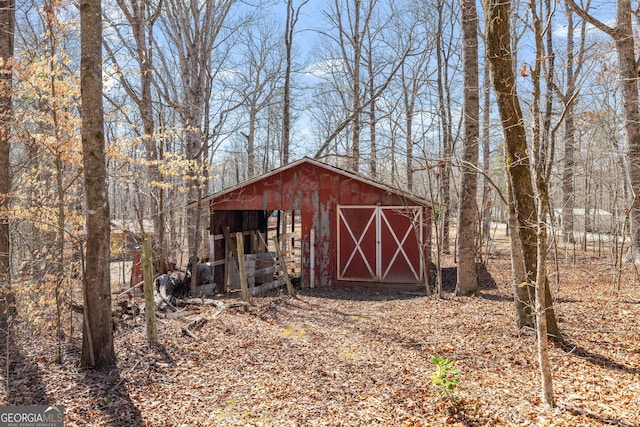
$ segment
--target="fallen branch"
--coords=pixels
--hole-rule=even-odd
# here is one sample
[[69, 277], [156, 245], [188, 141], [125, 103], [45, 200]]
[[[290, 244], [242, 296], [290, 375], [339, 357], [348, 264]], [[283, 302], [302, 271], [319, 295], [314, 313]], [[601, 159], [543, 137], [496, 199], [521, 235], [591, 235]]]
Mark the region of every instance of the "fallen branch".
[[208, 322], [208, 320], [207, 319], [203, 317], [199, 317], [188, 324], [182, 327], [182, 331], [183, 335], [186, 335], [197, 340], [199, 337], [192, 332], [190, 328], [199, 328], [203, 326], [204, 324]]
[[197, 305], [206, 306], [212, 305], [218, 308], [225, 307], [224, 301], [214, 299], [196, 298], [185, 298], [181, 299], [177, 299], [175, 302], [177, 306]]
[[140, 288], [143, 284], [144, 282], [142, 281], [138, 283], [129, 288], [122, 292], [116, 295], [115, 298], [116, 299], [137, 288]]
[[[234, 302], [226, 305], [223, 301], [210, 299], [189, 298], [189, 299], [177, 301], [192, 301], [191, 304], [214, 305], [217, 307], [217, 311], [209, 318], [199, 317], [188, 324], [182, 327], [182, 334], [198, 340], [200, 338], [190, 330], [193, 328], [197, 328], [201, 327], [210, 320], [214, 320], [226, 309], [231, 308], [252, 306], [250, 303], [243, 301]], [[208, 304], [204, 303], [208, 301]]]
[[157, 317], [170, 320], [174, 320], [194, 315], [201, 313], [198, 311], [177, 311], [179, 312], [161, 313], [157, 313]]
[[69, 296], [65, 294], [63, 298], [65, 302], [71, 311], [72, 311], [79, 314], [84, 314], [84, 305], [80, 303], [73, 301]]

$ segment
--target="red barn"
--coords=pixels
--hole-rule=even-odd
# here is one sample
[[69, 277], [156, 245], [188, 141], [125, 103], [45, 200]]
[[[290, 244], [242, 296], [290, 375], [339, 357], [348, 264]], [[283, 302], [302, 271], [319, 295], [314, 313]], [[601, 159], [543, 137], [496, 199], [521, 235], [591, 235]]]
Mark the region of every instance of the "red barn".
[[302, 287], [365, 285], [415, 288], [424, 285], [428, 273], [430, 256], [431, 206], [428, 201], [336, 167], [308, 158], [304, 158], [206, 198], [202, 204], [210, 209], [210, 254], [209, 265], [213, 265], [213, 279], [219, 291], [224, 290], [223, 283], [228, 283], [228, 261], [232, 246], [228, 241], [236, 232], [242, 232], [247, 254], [264, 249], [267, 235], [273, 230], [274, 212], [294, 211], [292, 224], [298, 225], [300, 267], [298, 272]]

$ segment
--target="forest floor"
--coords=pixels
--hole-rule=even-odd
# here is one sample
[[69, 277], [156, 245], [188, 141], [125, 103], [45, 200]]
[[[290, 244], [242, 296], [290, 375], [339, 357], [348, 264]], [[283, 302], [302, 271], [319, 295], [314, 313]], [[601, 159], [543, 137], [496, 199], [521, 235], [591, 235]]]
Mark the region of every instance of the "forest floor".
[[[119, 321], [115, 336], [118, 368], [105, 374], [78, 369], [80, 339], [65, 345], [63, 363], [55, 363], [55, 341], [48, 335], [24, 337], [12, 349], [9, 395], [0, 404], [24, 405], [31, 404], [64, 405], [66, 426], [553, 426], [640, 426], [640, 279], [631, 265], [624, 270], [619, 291], [614, 291], [615, 272], [607, 256], [593, 253], [573, 252], [559, 261], [558, 289], [553, 288], [557, 298], [555, 307], [564, 342], [550, 347], [556, 407], [552, 409], [541, 403], [535, 335], [515, 330], [508, 250], [500, 247], [489, 256], [478, 296], [467, 298], [453, 296], [455, 268], [444, 269], [445, 291], [441, 299], [420, 293], [362, 289], [301, 290], [294, 296], [278, 295], [256, 298], [253, 308], [228, 308], [215, 317], [216, 307], [201, 308], [199, 315], [212, 320], [193, 331], [197, 339], [182, 334], [181, 329], [196, 317], [159, 321], [159, 344], [147, 344], [143, 316]], [[455, 360], [454, 367], [459, 368], [458, 404], [441, 397], [430, 376], [436, 369], [430, 358], [436, 355]]]

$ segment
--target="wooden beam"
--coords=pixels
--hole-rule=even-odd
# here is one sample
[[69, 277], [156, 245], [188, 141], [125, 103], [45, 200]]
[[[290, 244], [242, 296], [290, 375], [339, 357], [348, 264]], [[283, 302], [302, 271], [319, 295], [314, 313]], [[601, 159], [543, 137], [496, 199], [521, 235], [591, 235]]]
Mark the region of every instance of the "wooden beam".
[[288, 274], [286, 263], [285, 263], [280, 249], [280, 245], [277, 236], [273, 237], [274, 244], [276, 251], [277, 256], [277, 260], [280, 264], [282, 268], [283, 275], [285, 279], [287, 290], [289, 295], [294, 295], [294, 289]]
[[240, 279], [241, 285], [241, 290], [243, 301], [251, 304], [251, 296], [249, 292], [248, 284], [245, 265], [244, 258], [244, 240], [241, 232], [237, 232], [236, 235], [237, 252], [236, 252], [239, 270]]

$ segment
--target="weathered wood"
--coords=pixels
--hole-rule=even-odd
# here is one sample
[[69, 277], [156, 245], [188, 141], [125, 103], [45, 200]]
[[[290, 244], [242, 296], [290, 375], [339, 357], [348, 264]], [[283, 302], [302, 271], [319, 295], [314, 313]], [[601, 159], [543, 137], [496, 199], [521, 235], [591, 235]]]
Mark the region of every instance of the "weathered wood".
[[206, 298], [186, 298], [182, 299], [177, 299], [175, 304], [179, 306], [194, 305], [206, 305], [204, 306], [212, 305], [218, 307], [218, 308], [225, 307], [225, 303], [223, 301], [214, 299]]
[[[230, 289], [235, 286], [235, 281], [231, 279], [235, 277], [235, 269], [238, 265], [237, 248], [233, 237], [228, 226], [222, 228], [224, 237], [225, 247], [224, 285], [226, 289]], [[235, 260], [235, 267], [232, 267], [231, 260]]]
[[251, 302], [251, 296], [249, 291], [246, 273], [245, 263], [244, 256], [244, 245], [242, 233], [236, 233], [237, 253], [238, 258], [237, 258], [239, 269], [240, 278], [242, 294], [242, 297], [245, 302]]
[[275, 252], [259, 252], [261, 253], [249, 254], [245, 254], [245, 260], [257, 260], [255, 261], [271, 259], [275, 258], [276, 254]]
[[[145, 307], [146, 331], [147, 339], [151, 342], [157, 342], [156, 309], [154, 298], [153, 273], [153, 257], [151, 245], [151, 242], [148, 236], [145, 236], [143, 243], [143, 277], [144, 285]], [[166, 298], [162, 298], [166, 301]]]
[[276, 251], [278, 261], [282, 267], [283, 274], [286, 284], [289, 296], [294, 294], [294, 290], [286, 267], [286, 263], [283, 261], [282, 254], [280, 250], [280, 245], [277, 236], [273, 236], [273, 240]]
[[279, 264], [259, 269], [256, 269], [252, 271], [247, 271], [246, 274], [247, 278], [263, 276], [273, 274], [281, 271], [283, 267]]
[[159, 313], [158, 316], [169, 320], [174, 320], [186, 317], [195, 315], [200, 313], [199, 311], [187, 310], [183, 311], [182, 311], [167, 313]]
[[259, 285], [250, 289], [250, 293], [253, 297], [269, 290], [281, 287], [285, 285], [286, 281], [284, 277], [281, 277], [273, 281]]
[[144, 283], [144, 281], [140, 281], [142, 282], [139, 282], [127, 289], [116, 295], [114, 299], [116, 299], [136, 289], [136, 288], [140, 288]]

